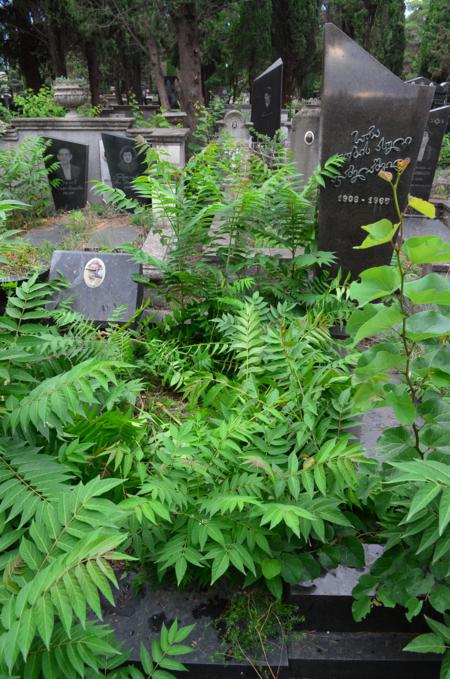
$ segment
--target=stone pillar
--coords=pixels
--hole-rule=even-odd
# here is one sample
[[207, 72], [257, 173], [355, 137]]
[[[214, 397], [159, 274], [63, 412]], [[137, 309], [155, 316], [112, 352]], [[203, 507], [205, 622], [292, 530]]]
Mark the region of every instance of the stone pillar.
[[250, 131], [252, 124], [251, 122], [246, 122], [242, 113], [236, 110], [231, 110], [226, 112], [223, 119], [218, 121], [219, 133], [221, 135], [227, 135], [232, 138], [233, 141], [243, 146], [249, 147], [251, 142]]
[[301, 184], [305, 185], [316, 169], [319, 163], [320, 147], [319, 128], [320, 130], [320, 104], [318, 101], [305, 105], [299, 112], [295, 114], [292, 120], [291, 141], [291, 150], [294, 156], [298, 171], [302, 175]]

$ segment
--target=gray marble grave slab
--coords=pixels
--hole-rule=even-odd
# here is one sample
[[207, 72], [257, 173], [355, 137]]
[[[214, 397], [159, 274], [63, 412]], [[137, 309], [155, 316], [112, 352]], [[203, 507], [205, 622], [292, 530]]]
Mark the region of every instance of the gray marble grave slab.
[[50, 180], [57, 180], [57, 186], [50, 186], [56, 210], [70, 210], [83, 208], [86, 204], [87, 198], [87, 187], [89, 146], [55, 138], [43, 137], [50, 142], [48, 149], [48, 157], [45, 164], [47, 168], [56, 162], [60, 165], [48, 175]]
[[353, 250], [365, 237], [361, 226], [375, 222], [382, 218], [397, 219], [390, 186], [377, 175], [380, 170], [395, 172], [396, 160], [408, 158], [411, 162], [403, 175], [399, 190], [400, 209], [405, 207], [410, 184], [434, 93], [434, 87], [413, 87], [403, 82], [334, 25], [326, 23], [323, 90], [320, 133], [321, 145], [321, 164], [336, 153], [345, 155], [346, 160], [338, 178], [329, 181], [320, 194], [318, 243], [319, 249], [336, 252], [338, 266], [355, 277], [366, 268], [390, 263], [391, 244], [365, 250]]
[[104, 322], [110, 320], [117, 307], [127, 306], [119, 315], [115, 315], [115, 320], [125, 322], [132, 317], [140, 303], [141, 295], [141, 287], [131, 279], [133, 275], [141, 273], [141, 266], [135, 262], [126, 254], [107, 253], [91, 251], [66, 251], [56, 250], [53, 254], [50, 269], [50, 280], [62, 276], [69, 281], [71, 285], [59, 294], [55, 301], [55, 305], [68, 297], [72, 298], [72, 309], [81, 312], [90, 320]]
[[450, 112], [450, 106], [444, 106], [439, 108], [435, 108], [430, 111], [422, 140], [416, 165], [411, 185], [411, 194], [425, 200], [429, 199], [438, 162], [444, 135], [447, 129], [447, 123]]
[[281, 59], [278, 59], [253, 81], [252, 92], [252, 107], [251, 118], [253, 126], [257, 133], [266, 135], [272, 138], [280, 127], [281, 123], [282, 91], [283, 69], [283, 63]]

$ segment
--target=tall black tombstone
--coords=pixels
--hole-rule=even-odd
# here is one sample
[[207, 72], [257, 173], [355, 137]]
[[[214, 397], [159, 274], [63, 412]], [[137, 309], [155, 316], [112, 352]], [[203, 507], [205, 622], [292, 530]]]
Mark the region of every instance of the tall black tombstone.
[[135, 145], [135, 141], [127, 137], [112, 135], [113, 134], [102, 133], [102, 139], [104, 147], [106, 160], [110, 174], [112, 187], [122, 189], [127, 197], [136, 199], [142, 202], [146, 202], [146, 200], [140, 197], [132, 185], [133, 180], [144, 173], [146, 168], [143, 155], [138, 153]]
[[433, 109], [429, 112], [428, 119], [420, 147], [416, 165], [413, 176], [410, 191], [413, 195], [428, 201], [430, 195], [439, 157], [444, 135], [447, 129], [448, 120], [450, 113], [450, 105]]
[[56, 210], [70, 210], [83, 208], [86, 204], [87, 198], [88, 160], [89, 147], [86, 145], [53, 138], [43, 138], [50, 143], [48, 147], [46, 165], [47, 169], [56, 162], [59, 164], [55, 171], [49, 172], [49, 180], [58, 180], [51, 188], [52, 195]]
[[281, 122], [282, 92], [283, 68], [283, 63], [281, 59], [278, 59], [253, 81], [251, 100], [252, 102], [251, 119], [256, 132], [273, 138], [276, 132], [280, 128]]
[[337, 152], [347, 158], [338, 177], [332, 181], [328, 180], [326, 188], [320, 192], [318, 244], [320, 249], [335, 252], [337, 259], [337, 265], [356, 278], [363, 269], [390, 263], [392, 252], [390, 244], [364, 250], [353, 250], [362, 241], [364, 236], [361, 226], [386, 218], [396, 221], [396, 212], [390, 188], [378, 175], [379, 170], [393, 171], [397, 160], [409, 158], [411, 162], [402, 177], [399, 189], [400, 208], [404, 208], [434, 92], [434, 87], [413, 87], [403, 82], [334, 25], [325, 24], [324, 70], [320, 134], [321, 142], [321, 164]]

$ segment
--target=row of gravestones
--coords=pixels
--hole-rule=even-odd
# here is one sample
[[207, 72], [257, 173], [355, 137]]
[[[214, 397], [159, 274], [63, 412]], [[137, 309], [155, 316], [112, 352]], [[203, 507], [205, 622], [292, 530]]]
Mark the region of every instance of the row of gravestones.
[[[339, 175], [320, 192], [319, 209], [318, 248], [336, 253], [337, 264], [354, 278], [365, 268], [390, 263], [392, 252], [390, 243], [368, 250], [355, 250], [354, 246], [362, 242], [361, 226], [383, 218], [396, 219], [395, 204], [386, 184], [377, 174], [382, 170], [389, 171], [395, 169], [397, 160], [408, 158], [410, 163], [403, 175], [399, 190], [400, 210], [405, 208], [411, 183], [417, 188], [431, 186], [430, 177], [434, 172], [443, 132], [446, 128], [449, 107], [435, 109], [430, 113], [434, 92], [434, 86], [412, 86], [402, 81], [332, 24], [325, 24], [323, 89], [319, 136], [320, 144], [319, 160], [322, 164], [335, 153], [343, 154], [347, 160]], [[62, 260], [73, 256], [59, 253], [52, 264], [52, 271], [59, 269], [79, 287], [80, 309], [96, 320], [106, 320], [111, 308], [130, 302], [125, 283], [116, 286], [120, 273], [104, 259], [85, 252], [79, 255], [79, 271], [73, 261], [65, 271]], [[252, 93], [254, 126], [261, 133], [271, 135], [280, 124], [282, 64], [280, 59], [255, 80]], [[137, 162], [129, 143], [111, 135], [103, 135], [112, 179], [120, 176], [121, 188], [128, 191], [130, 174], [125, 171], [126, 164]], [[413, 174], [417, 160], [424, 166], [429, 156], [430, 162], [423, 174]], [[70, 191], [77, 174], [76, 169], [63, 179]], [[137, 308], [134, 302], [120, 320], [126, 320]], [[311, 130], [305, 130], [305, 144], [315, 136]], [[64, 148], [70, 151], [70, 146], [64, 141]], [[123, 275], [131, 275], [124, 268]], [[137, 300], [137, 292], [131, 296]]]
[[[86, 204], [87, 198], [87, 189], [89, 150], [88, 145], [51, 138], [44, 138], [48, 143], [48, 153], [46, 160], [53, 200], [57, 210], [70, 210], [83, 208]], [[115, 188], [121, 189], [127, 197], [143, 201], [133, 188], [132, 181], [138, 176], [143, 174], [145, 170], [143, 155], [136, 152], [135, 142], [127, 137], [102, 133], [102, 142], [111, 184]]]

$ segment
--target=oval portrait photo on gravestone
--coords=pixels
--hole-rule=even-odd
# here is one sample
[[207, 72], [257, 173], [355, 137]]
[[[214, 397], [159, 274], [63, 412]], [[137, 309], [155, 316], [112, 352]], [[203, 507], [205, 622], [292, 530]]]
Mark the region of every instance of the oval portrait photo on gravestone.
[[45, 138], [49, 143], [45, 164], [49, 172], [49, 180], [56, 210], [69, 210], [82, 208], [86, 205], [87, 197], [88, 145], [86, 145], [53, 138]]
[[91, 258], [85, 266], [83, 276], [85, 284], [90, 288], [96, 288], [100, 286], [103, 282], [105, 278], [106, 273], [106, 269], [104, 261], [99, 258]]

